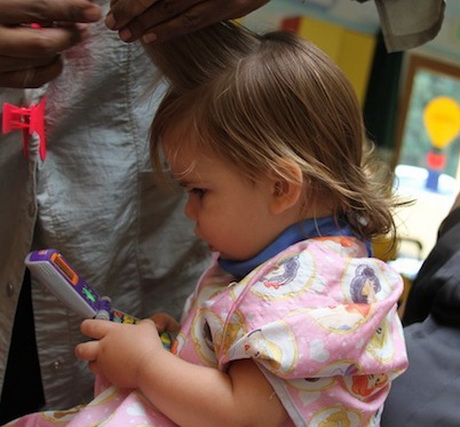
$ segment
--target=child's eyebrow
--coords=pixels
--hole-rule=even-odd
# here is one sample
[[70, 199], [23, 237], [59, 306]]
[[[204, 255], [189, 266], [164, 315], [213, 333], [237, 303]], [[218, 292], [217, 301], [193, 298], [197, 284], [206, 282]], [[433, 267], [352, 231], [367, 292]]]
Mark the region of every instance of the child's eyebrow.
[[184, 187], [185, 187], [189, 186], [189, 182], [185, 180], [179, 179], [177, 179], [177, 181], [179, 185], [179, 186]]
[[176, 177], [176, 179], [178, 183], [181, 187], [188, 187], [192, 186], [196, 184], [196, 181], [195, 181], [188, 179], [184, 178]]
[[184, 172], [172, 173], [172, 174], [174, 178], [180, 186], [185, 187], [191, 187], [195, 186], [200, 185], [202, 184], [203, 180], [200, 174], [194, 173], [190, 171], [186, 171]]

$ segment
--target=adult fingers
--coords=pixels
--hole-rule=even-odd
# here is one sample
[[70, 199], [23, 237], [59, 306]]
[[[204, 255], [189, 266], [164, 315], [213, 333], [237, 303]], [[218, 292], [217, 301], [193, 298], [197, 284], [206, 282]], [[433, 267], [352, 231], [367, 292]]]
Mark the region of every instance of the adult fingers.
[[[164, 40], [194, 31], [216, 21], [223, 19], [222, 10], [215, 10], [214, 5], [207, 2], [196, 3], [187, 9], [180, 9], [185, 4], [175, 0], [163, 0], [156, 4], [119, 31], [119, 35], [122, 40], [126, 42], [134, 41], [139, 38], [147, 32], [155, 34], [158, 39]], [[168, 34], [169, 30], [174, 33]]]
[[59, 53], [77, 43], [87, 36], [87, 28], [83, 25], [64, 25], [54, 28], [47, 28], [35, 29], [24, 27], [4, 27], [0, 26], [0, 55], [6, 57], [30, 59], [51, 58], [55, 57]]
[[112, 0], [110, 10], [105, 19], [105, 22], [108, 27], [113, 30], [117, 30], [124, 27], [133, 19], [134, 19], [143, 13], [159, 0]]
[[161, 0], [153, 5], [141, 15], [134, 19], [124, 28], [119, 31], [120, 38], [125, 41], [133, 41], [144, 35], [144, 42], [149, 43], [155, 41], [165, 41], [200, 29], [225, 19], [231, 19], [241, 17], [265, 4], [269, 0], [231, 0], [222, 3], [216, 0], [207, 0], [203, 1], [191, 0]]
[[57, 77], [61, 73], [63, 66], [60, 56], [58, 56], [48, 65], [41, 67], [23, 69], [19, 71], [0, 72], [0, 87], [21, 88], [37, 88]]
[[54, 61], [60, 56], [58, 55], [50, 58], [49, 57], [39, 58], [15, 58], [7, 56], [0, 56], [0, 73], [4, 73], [28, 70], [29, 69], [36, 69], [47, 66]]
[[79, 22], [94, 22], [101, 18], [101, 11], [100, 7], [89, 0], [0, 0], [0, 23], [10, 25], [30, 23], [38, 23], [54, 21]]
[[57, 77], [62, 70], [62, 60], [59, 53], [86, 37], [87, 33], [86, 24], [64, 24], [54, 28], [48, 28], [34, 29], [26, 27], [10, 27], [0, 26], [0, 87], [32, 88], [41, 86]]

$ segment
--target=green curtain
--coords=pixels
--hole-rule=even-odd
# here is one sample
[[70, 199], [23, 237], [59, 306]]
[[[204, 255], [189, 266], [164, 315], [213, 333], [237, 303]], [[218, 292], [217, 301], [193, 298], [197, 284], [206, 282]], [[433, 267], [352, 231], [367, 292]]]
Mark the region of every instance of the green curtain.
[[398, 97], [399, 85], [404, 52], [387, 53], [384, 43], [383, 37], [380, 32], [378, 37], [364, 105], [364, 116], [369, 138], [380, 148], [393, 152], [396, 144], [396, 137], [398, 113], [398, 105], [399, 101]]

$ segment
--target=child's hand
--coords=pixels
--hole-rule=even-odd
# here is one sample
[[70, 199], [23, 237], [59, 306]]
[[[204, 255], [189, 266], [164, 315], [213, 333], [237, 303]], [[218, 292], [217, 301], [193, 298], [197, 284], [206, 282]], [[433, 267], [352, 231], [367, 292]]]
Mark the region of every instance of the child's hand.
[[150, 363], [157, 351], [165, 351], [161, 343], [155, 324], [151, 320], [146, 320], [134, 325], [120, 324], [103, 320], [84, 320], [81, 325], [82, 333], [95, 340], [77, 345], [75, 351], [78, 358], [89, 362], [89, 366], [92, 372], [105, 375], [115, 386], [126, 388], [138, 388], [138, 375], [144, 363]]
[[179, 331], [180, 325], [173, 317], [165, 313], [158, 313], [151, 315], [150, 320], [154, 322], [156, 326], [159, 333], [165, 332], [170, 332], [174, 333]]

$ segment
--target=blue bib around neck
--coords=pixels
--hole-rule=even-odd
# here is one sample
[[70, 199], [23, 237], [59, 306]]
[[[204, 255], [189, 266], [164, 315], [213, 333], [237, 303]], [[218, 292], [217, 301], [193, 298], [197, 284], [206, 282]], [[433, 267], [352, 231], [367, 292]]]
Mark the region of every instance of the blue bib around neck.
[[[258, 254], [248, 260], [240, 261], [229, 260], [219, 257], [218, 262], [222, 269], [231, 274], [235, 279], [240, 280], [256, 267], [292, 245], [306, 239], [318, 237], [335, 236], [347, 236], [352, 237], [356, 235], [345, 220], [336, 218], [332, 216], [319, 218], [304, 220], [290, 226], [282, 233], [270, 244]], [[368, 250], [368, 255], [371, 256], [371, 251], [370, 244], [366, 242], [366, 246]]]

